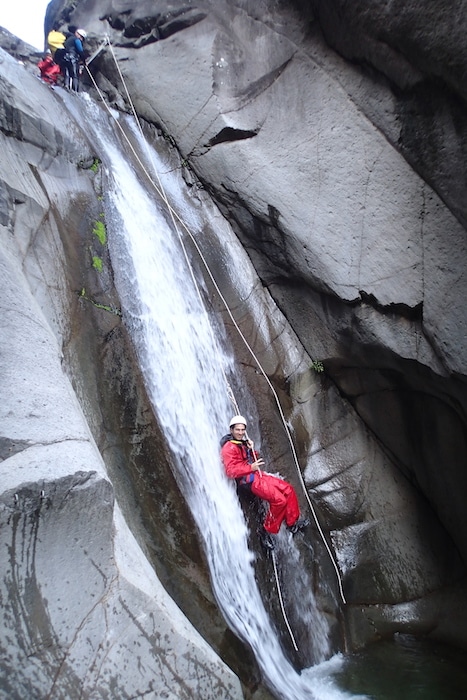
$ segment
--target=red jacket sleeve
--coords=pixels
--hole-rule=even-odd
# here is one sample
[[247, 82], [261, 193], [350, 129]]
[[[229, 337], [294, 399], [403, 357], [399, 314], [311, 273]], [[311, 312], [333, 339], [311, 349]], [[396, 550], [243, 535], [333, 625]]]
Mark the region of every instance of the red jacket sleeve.
[[221, 456], [227, 477], [235, 479], [248, 474], [252, 473], [251, 465], [248, 463], [246, 455], [246, 450], [240, 446], [229, 441], [221, 448]]

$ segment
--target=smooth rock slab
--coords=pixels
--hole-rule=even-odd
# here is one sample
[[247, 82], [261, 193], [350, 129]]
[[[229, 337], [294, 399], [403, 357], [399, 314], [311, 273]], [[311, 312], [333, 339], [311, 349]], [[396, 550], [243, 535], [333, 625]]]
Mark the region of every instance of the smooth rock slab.
[[[209, 647], [166, 593], [129, 530], [114, 500], [114, 492], [73, 388], [62, 364], [62, 348], [72, 296], [57, 221], [75, 224], [79, 218], [85, 221], [92, 189], [79, 169], [80, 156], [89, 154], [88, 144], [68, 118], [54, 111], [55, 94], [9, 58], [0, 63], [0, 115], [2, 159], [0, 210], [0, 538], [0, 700], [148, 697], [174, 699], [243, 697], [239, 680]], [[14, 95], [17, 123], [12, 134], [8, 97]]]
[[[153, 693], [152, 698], [242, 697], [237, 679], [201, 640], [165, 593], [148, 567], [142, 566], [135, 556], [138, 548], [117, 513], [117, 533], [124, 541], [116, 555], [113, 542], [114, 520], [113, 490], [109, 482], [98, 473], [81, 471], [51, 481], [47, 478], [18, 485], [15, 491], [5, 491], [0, 500], [1, 597], [2, 601], [0, 633], [1, 665], [0, 697], [100, 698], [133, 697]], [[36, 448], [36, 464], [42, 453], [45, 472], [51, 463], [65, 463], [70, 447], [63, 444], [48, 449]], [[29, 461], [28, 450], [2, 463], [14, 470], [19, 465], [11, 462]], [[144, 583], [144, 591], [136, 582]]]

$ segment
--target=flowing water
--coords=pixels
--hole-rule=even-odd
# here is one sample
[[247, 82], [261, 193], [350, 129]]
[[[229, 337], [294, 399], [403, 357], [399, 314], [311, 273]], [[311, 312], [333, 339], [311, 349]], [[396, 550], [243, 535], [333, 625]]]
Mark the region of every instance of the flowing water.
[[[431, 653], [425, 648], [407, 655], [407, 645], [387, 643], [374, 647], [372, 651], [344, 658], [340, 655], [324, 661], [329, 655], [328, 624], [318, 609], [312, 594], [312, 582], [291, 540], [282, 539], [280, 545], [291, 571], [296, 571], [295, 608], [303, 626], [315, 632], [310, 642], [316, 664], [298, 674], [287, 660], [263, 602], [255, 577], [254, 561], [256, 556], [249, 548], [247, 527], [234, 487], [224, 476], [219, 457], [219, 438], [225, 431], [225, 422], [233, 411], [225, 387], [225, 376], [233, 377], [235, 368], [221, 329], [212, 324], [197, 290], [179, 238], [172, 225], [166, 208], [156, 195], [153, 188], [138, 177], [127, 148], [120, 143], [106, 115], [85, 96], [65, 99], [71, 111], [86, 110], [85, 120], [93, 126], [106, 174], [106, 220], [116, 285], [120, 296], [124, 321], [131, 334], [154, 411], [172, 449], [177, 481], [194, 517], [209, 565], [214, 593], [228, 624], [253, 650], [266, 684], [278, 698], [286, 700], [335, 700], [346, 697], [363, 697], [363, 692], [376, 700], [448, 700], [455, 698], [459, 685], [452, 681], [452, 693], [439, 694], [439, 686], [447, 682], [441, 671], [452, 666], [440, 664], [436, 675]], [[203, 211], [190, 208], [186, 198], [179, 194], [180, 182], [168, 172], [163, 182], [172, 204], [198, 232], [202, 229]], [[143, 159], [147, 159], [147, 146], [134, 128], [133, 138]], [[153, 151], [151, 157], [160, 173], [168, 168]], [[252, 398], [244, 396], [241, 402], [254, 412]], [[395, 681], [398, 672], [405, 680], [398, 685]]]
[[[341, 690], [331, 676], [341, 665], [340, 657], [323, 661], [329, 654], [328, 630], [325, 616], [318, 611], [307, 573], [297, 577], [300, 590], [298, 605], [304, 624], [315, 632], [311, 642], [316, 665], [297, 674], [282, 650], [277, 633], [264, 605], [255, 577], [254, 554], [249, 548], [247, 527], [233, 484], [226, 479], [219, 458], [219, 439], [232, 412], [232, 406], [226, 391], [225, 375], [234, 375], [233, 360], [225, 346], [222, 332], [212, 326], [194, 282], [178, 236], [170, 222], [167, 211], [150, 186], [143, 184], [125, 146], [120, 143], [109, 119], [90, 99], [83, 96], [64, 98], [69, 109], [92, 126], [106, 175], [105, 194], [106, 220], [109, 245], [124, 321], [130, 331], [153, 408], [172, 450], [177, 481], [194, 517], [208, 562], [214, 594], [229, 625], [253, 650], [266, 684], [278, 698], [298, 700], [337, 700], [351, 695]], [[186, 201], [181, 198], [172, 205], [195, 225], [202, 220], [199, 213], [186, 211]], [[136, 130], [133, 136], [144, 159], [146, 146]], [[167, 166], [153, 151], [152, 156], [158, 169], [165, 170]], [[298, 556], [293, 544], [289, 543], [292, 560]], [[174, 195], [175, 185], [167, 180], [167, 187]]]

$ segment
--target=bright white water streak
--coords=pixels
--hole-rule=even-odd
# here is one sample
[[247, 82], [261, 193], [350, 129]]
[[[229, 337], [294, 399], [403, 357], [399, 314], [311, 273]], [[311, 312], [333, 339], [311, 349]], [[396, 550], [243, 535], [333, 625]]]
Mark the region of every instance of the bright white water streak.
[[[341, 661], [337, 658], [298, 674], [284, 656], [274, 629], [264, 607], [254, 574], [252, 553], [248, 548], [246, 524], [232, 483], [225, 478], [219, 459], [219, 438], [225, 431], [225, 422], [233, 410], [226, 394], [221, 364], [231, 371], [231, 361], [213, 340], [208, 317], [198, 297], [177, 237], [167, 223], [167, 214], [154, 202], [152, 189], [142, 186], [102, 113], [90, 100], [81, 96], [80, 103], [84, 103], [88, 120], [93, 129], [108, 178], [106, 185], [106, 220], [115, 279], [122, 306], [124, 320], [130, 330], [153, 407], [173, 452], [179, 486], [194, 516], [209, 564], [213, 588], [219, 605], [231, 627], [252, 647], [267, 684], [278, 697], [287, 700], [336, 700], [349, 696], [335, 687], [329, 672]], [[67, 98], [70, 107], [74, 112], [79, 106]]]

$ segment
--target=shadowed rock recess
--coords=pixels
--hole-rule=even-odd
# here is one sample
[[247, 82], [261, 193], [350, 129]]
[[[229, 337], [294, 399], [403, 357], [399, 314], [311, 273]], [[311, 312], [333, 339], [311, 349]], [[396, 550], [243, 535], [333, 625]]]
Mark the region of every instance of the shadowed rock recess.
[[[212, 222], [203, 222], [200, 244], [237, 321], [276, 389], [293, 434], [304, 483], [336, 557], [348, 604], [339, 608], [334, 573], [320, 544], [309, 570], [325, 572], [317, 602], [330, 618], [331, 652], [360, 648], [397, 632], [423, 635], [467, 649], [466, 571], [467, 411], [467, 217], [466, 20], [462, 2], [338, 0], [223, 0], [201, 1], [51, 0], [45, 22], [86, 27], [90, 53], [108, 36], [111, 43], [90, 66], [96, 84], [114, 109], [131, 111], [117, 64], [147, 136], [182, 173], [185, 195], [219, 210], [252, 262], [248, 270], [223, 252]], [[236, 639], [217, 605], [193, 517], [177, 485], [171, 451], [155, 417], [122, 313], [104, 229], [102, 156], [73, 106], [86, 98], [51, 89], [36, 79], [37, 54], [3, 30], [0, 34], [0, 286], [0, 502], [1, 698], [270, 698], [247, 640]], [[205, 283], [213, 313], [224, 325], [244, 383], [251, 388], [268, 457], [293, 484], [298, 479], [271, 393], [236, 335], [207, 278]], [[100, 96], [86, 75], [83, 87], [97, 104]], [[270, 588], [266, 569], [257, 565], [262, 591]], [[306, 652], [295, 666], [310, 663]], [[304, 534], [304, 547], [316, 533]]]

